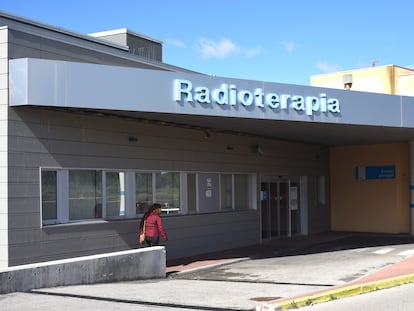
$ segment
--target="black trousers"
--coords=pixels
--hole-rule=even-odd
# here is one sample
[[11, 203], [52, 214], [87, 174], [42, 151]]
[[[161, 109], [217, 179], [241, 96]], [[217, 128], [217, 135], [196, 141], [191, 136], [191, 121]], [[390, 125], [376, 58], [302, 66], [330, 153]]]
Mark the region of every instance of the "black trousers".
[[159, 236], [146, 236], [145, 239], [145, 245], [149, 247], [152, 246], [158, 246], [159, 244]]

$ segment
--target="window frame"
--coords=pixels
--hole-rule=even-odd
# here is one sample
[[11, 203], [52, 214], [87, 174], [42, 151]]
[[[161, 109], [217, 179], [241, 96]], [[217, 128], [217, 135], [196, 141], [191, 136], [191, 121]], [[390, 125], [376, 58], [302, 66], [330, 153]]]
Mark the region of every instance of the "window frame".
[[[58, 181], [57, 183], [58, 177], [58, 173], [56, 170], [50, 169], [46, 169], [44, 170], [40, 170], [40, 216], [42, 223], [47, 224], [55, 224], [57, 223], [59, 218], [58, 211], [59, 202], [58, 193]], [[56, 196], [55, 198], [56, 206], [54, 206], [54, 210], [55, 209], [53, 213], [57, 216], [54, 218], [43, 219], [43, 203], [46, 201], [43, 201], [43, 196], [44, 198], [43, 192], [44, 188], [43, 179], [43, 173], [45, 172], [54, 172], [56, 175], [56, 182], [55, 186], [56, 190], [55, 192]]]

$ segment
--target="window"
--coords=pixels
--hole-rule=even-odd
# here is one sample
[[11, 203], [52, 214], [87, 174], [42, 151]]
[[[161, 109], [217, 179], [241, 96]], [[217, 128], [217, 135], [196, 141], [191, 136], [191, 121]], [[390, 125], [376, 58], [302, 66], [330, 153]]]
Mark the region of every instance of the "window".
[[251, 208], [251, 189], [249, 176], [245, 174], [235, 174], [234, 176], [235, 202], [235, 209], [238, 210], [246, 210]]
[[180, 212], [180, 174], [177, 172], [160, 172], [155, 174], [156, 183], [155, 192], [156, 190], [155, 201], [163, 205], [162, 211], [168, 213], [166, 214]]
[[135, 191], [136, 199], [136, 214], [142, 214], [146, 212], [153, 201], [153, 192], [152, 173], [135, 173], [135, 183], [136, 187]]
[[71, 170], [69, 173], [69, 220], [75, 220], [99, 218], [102, 218], [102, 171], [86, 170]]
[[233, 208], [233, 189], [232, 174], [221, 174], [220, 178], [221, 190], [221, 210], [225, 211], [232, 210]]
[[106, 213], [107, 217], [112, 217], [125, 216], [125, 172], [105, 172], [106, 180], [105, 178], [106, 209]]
[[196, 189], [196, 174], [192, 173], [188, 173], [190, 174], [187, 174], [187, 210], [189, 213], [193, 213], [197, 212]]
[[168, 214], [191, 213], [216, 213], [222, 211], [245, 210], [255, 208], [254, 175], [243, 174], [204, 172], [194, 173], [173, 172], [167, 171], [153, 172], [115, 171], [76, 169], [42, 169], [40, 174], [41, 180], [41, 204], [42, 224], [45, 225], [101, 219], [133, 218], [145, 213], [153, 202], [161, 203], [162, 207], [162, 212]]
[[51, 220], [57, 220], [57, 171], [42, 171], [41, 175], [42, 203], [42, 219], [46, 221]]
[[197, 201], [197, 211], [200, 213], [212, 213], [220, 211], [220, 174], [216, 173], [203, 173], [197, 173], [198, 186]]

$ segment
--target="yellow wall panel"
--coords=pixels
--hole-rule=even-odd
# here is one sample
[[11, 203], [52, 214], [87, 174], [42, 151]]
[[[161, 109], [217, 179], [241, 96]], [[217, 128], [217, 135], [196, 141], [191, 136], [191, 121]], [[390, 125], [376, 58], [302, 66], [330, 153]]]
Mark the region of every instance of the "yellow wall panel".
[[[402, 143], [399, 144], [331, 147], [330, 156], [331, 182], [331, 223], [333, 231], [381, 232], [386, 233], [410, 233], [409, 184], [408, 157], [408, 144]], [[393, 164], [396, 168], [396, 179], [356, 180], [356, 168], [363, 166], [385, 166]]]

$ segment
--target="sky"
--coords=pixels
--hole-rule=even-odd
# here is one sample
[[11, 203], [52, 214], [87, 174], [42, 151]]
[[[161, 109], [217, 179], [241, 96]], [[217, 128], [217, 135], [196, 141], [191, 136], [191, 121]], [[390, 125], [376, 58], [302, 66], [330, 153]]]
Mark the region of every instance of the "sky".
[[332, 0], [143, 0], [69, 0], [0, 0], [0, 10], [79, 33], [86, 34], [123, 28], [163, 41], [163, 62], [214, 76], [293, 84], [310, 85], [310, 76], [332, 72], [392, 64], [405, 67], [414, 66], [414, 42], [412, 32], [414, 28], [414, 0], [375, 0], [371, 1], [357, 0], [336, 1]]

